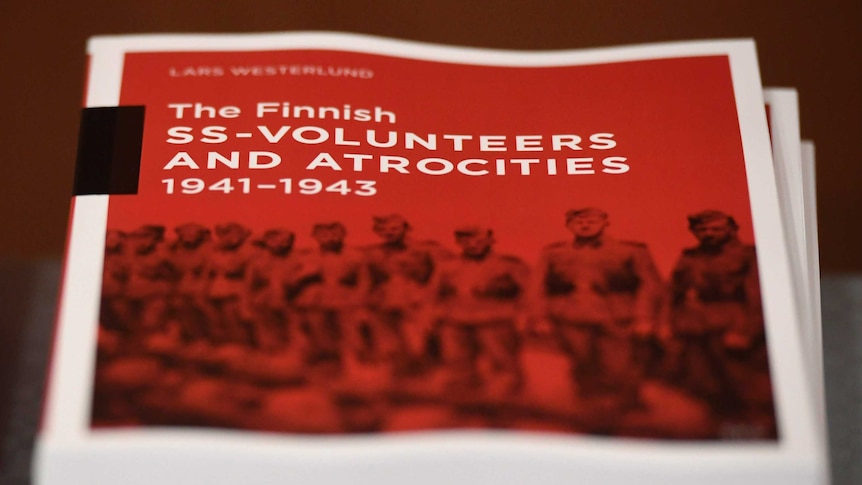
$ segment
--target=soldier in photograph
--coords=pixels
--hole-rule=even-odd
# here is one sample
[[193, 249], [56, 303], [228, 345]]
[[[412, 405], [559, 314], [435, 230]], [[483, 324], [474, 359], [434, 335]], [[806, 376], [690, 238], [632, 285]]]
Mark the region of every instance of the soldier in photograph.
[[534, 303], [538, 318], [548, 320], [561, 348], [569, 360], [571, 377], [578, 399], [601, 399], [615, 403], [607, 408], [623, 410], [641, 406], [640, 389], [644, 373], [644, 363], [638, 361], [637, 351], [641, 341], [657, 331], [660, 302], [663, 294], [661, 281], [648, 248], [643, 243], [617, 240], [605, 234], [609, 223], [607, 214], [600, 209], [589, 207], [570, 210], [566, 214], [566, 226], [575, 238], [548, 246], [542, 252], [535, 281], [538, 295]]
[[302, 253], [297, 267], [287, 282], [287, 292], [291, 303], [296, 309], [307, 340], [306, 361], [311, 364], [327, 361], [343, 364], [343, 357], [353, 358], [362, 352], [363, 343], [360, 330], [363, 320], [363, 309], [369, 286], [368, 274], [363, 255], [359, 250], [345, 246], [346, 228], [339, 222], [314, 224], [311, 234], [318, 246]]
[[179, 273], [177, 282], [172, 293], [171, 303], [173, 318], [179, 322], [183, 339], [189, 341], [204, 339], [207, 334], [208, 321], [211, 317], [206, 299], [206, 292], [208, 284], [207, 266], [212, 248], [210, 229], [200, 224], [190, 222], [174, 227], [176, 238], [169, 246], [169, 257]]
[[766, 427], [772, 415], [771, 389], [766, 351], [760, 289], [755, 248], [739, 240], [737, 223], [730, 215], [715, 210], [705, 210], [688, 217], [689, 228], [699, 244], [683, 251], [673, 270], [671, 288], [672, 322], [674, 337], [682, 346], [679, 367], [679, 384], [708, 403], [715, 413], [719, 426], [726, 420], [751, 418]]
[[139, 335], [147, 334], [164, 330], [165, 320], [168, 308], [168, 298], [178, 277], [178, 270], [171, 261], [163, 244], [165, 229], [162, 225], [144, 225], [128, 234], [129, 251], [128, 256], [128, 277], [125, 283], [125, 295], [128, 306], [132, 333]]
[[110, 229], [106, 231], [100, 314], [100, 325], [107, 331], [123, 333], [128, 332], [129, 318], [130, 318], [126, 295], [126, 285], [129, 278], [130, 265], [127, 250], [127, 236], [123, 231]]
[[117, 319], [111, 323], [110, 311], [102, 313], [103, 320], [99, 332], [97, 364], [94, 377], [94, 419], [123, 424], [139, 423], [145, 414], [139, 399], [152, 390], [164, 375], [165, 368], [158, 357], [152, 356], [150, 342], [171, 331], [168, 319], [168, 299], [179, 274], [171, 262], [164, 246], [165, 226], [148, 224], [139, 227], [124, 236], [118, 231], [108, 231], [106, 239], [105, 278], [103, 282], [103, 296], [108, 299]]
[[443, 263], [434, 281], [435, 300], [440, 328], [442, 353], [451, 388], [470, 390], [485, 386], [495, 381], [502, 383], [501, 388], [508, 393], [518, 392], [523, 386], [524, 377], [519, 355], [520, 340], [517, 328], [519, 319], [523, 314], [529, 268], [517, 257], [496, 254], [493, 250], [495, 241], [492, 229], [479, 226], [466, 226], [455, 230], [455, 240], [461, 251], [459, 257]]
[[411, 374], [426, 368], [434, 358], [434, 337], [431, 323], [426, 314], [427, 307], [430, 297], [429, 284], [436, 269], [441, 262], [453, 256], [435, 241], [416, 241], [410, 235], [412, 228], [406, 219], [396, 214], [373, 217], [373, 230], [382, 242], [366, 248], [372, 284], [369, 305], [375, 321], [372, 335], [378, 356], [392, 363], [397, 373]]
[[246, 274], [246, 302], [248, 314], [252, 329], [254, 343], [257, 348], [270, 351], [284, 348], [291, 336], [289, 332], [290, 318], [287, 297], [286, 286], [298, 269], [299, 259], [294, 252], [295, 233], [285, 228], [272, 228], [266, 230], [260, 239], [256, 242], [263, 250], [249, 264]]
[[243, 345], [250, 345], [250, 333], [243, 316], [243, 298], [245, 294], [245, 274], [252, 253], [246, 243], [252, 231], [238, 223], [223, 223], [215, 225], [215, 239], [213, 248], [210, 253], [206, 272], [208, 277], [207, 300], [213, 319], [210, 323], [209, 338], [214, 343], [235, 343]]

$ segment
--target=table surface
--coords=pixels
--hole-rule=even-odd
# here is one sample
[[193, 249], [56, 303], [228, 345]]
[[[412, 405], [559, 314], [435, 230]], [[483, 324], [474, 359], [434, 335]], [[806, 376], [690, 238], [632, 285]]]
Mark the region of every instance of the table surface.
[[[60, 274], [60, 262], [52, 260], [26, 263], [0, 263], [0, 315], [4, 316], [0, 330], [0, 434], [3, 438], [0, 454], [0, 485], [25, 485], [30, 483], [30, 463], [35, 434], [38, 426], [46, 366], [52, 332], [54, 310]], [[834, 485], [862, 484], [862, 367], [862, 274], [828, 275], [823, 278], [824, 357], [831, 464]]]

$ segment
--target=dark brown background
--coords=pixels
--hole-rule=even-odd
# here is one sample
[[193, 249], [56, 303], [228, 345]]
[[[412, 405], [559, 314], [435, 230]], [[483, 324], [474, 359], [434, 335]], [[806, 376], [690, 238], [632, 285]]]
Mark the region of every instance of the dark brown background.
[[[701, 38], [752, 37], [757, 41], [764, 84], [771, 86], [792, 86], [799, 89], [803, 136], [817, 142], [820, 231], [823, 269], [830, 272], [862, 271], [862, 224], [857, 224], [862, 193], [862, 0], [725, 1], [721, 2], [612, 0], [598, 1], [469, 2], [465, 0], [360, 2], [281, 2], [273, 0], [243, 3], [232, 0], [140, 0], [24, 1], [0, 0], [0, 224], [0, 434], [15, 442], [0, 459], [0, 481], [17, 484], [28, 483], [29, 451], [35, 430], [50, 327], [67, 218], [83, 84], [85, 39], [91, 35], [157, 32], [231, 32], [301, 30], [347, 31], [446, 44], [512, 49], [562, 49]], [[824, 287], [826, 365], [833, 467], [836, 484], [860, 483], [860, 379], [859, 316], [862, 312], [862, 279], [831, 276]], [[22, 411], [5, 427], [12, 397]], [[16, 373], [20, 385], [11, 388]]]
[[0, 259], [58, 258], [62, 251], [72, 179], [85, 59], [85, 40], [91, 35], [157, 32], [222, 32], [316, 30], [356, 32], [436, 43], [510, 49], [561, 49], [701, 38], [753, 37], [757, 41], [764, 85], [797, 87], [800, 95], [802, 134], [817, 143], [819, 207], [822, 266], [825, 271], [862, 271], [862, 224], [854, 223], [862, 201], [862, 91], [862, 58], [862, 1], [746, 1], [700, 2], [685, 1], [508, 2], [426, 1], [348, 2], [320, 1], [307, 3], [267, 1], [242, 3], [229, 1], [47, 1], [41, 2], [0, 1], [0, 121], [0, 222]]

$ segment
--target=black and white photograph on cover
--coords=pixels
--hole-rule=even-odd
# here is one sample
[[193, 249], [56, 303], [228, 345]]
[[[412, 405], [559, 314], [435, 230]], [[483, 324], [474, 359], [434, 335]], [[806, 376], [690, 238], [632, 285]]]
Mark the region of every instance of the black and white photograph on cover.
[[[682, 249], [670, 275], [659, 275], [646, 242], [617, 240], [608, 229], [609, 215], [597, 207], [566, 210], [564, 220], [571, 239], [547, 245], [532, 266], [519, 256], [497, 253], [493, 227], [475, 224], [451, 228], [438, 239], [413, 239], [411, 222], [400, 214], [373, 216], [370, 221], [378, 241], [354, 244], [343, 222], [321, 222], [304, 231], [278, 227], [255, 232], [237, 222], [190, 222], [172, 228], [150, 223], [130, 230], [110, 229], [106, 234], [96, 378], [91, 420], [96, 427], [193, 426], [308, 433], [356, 433], [479, 427], [695, 440], [776, 439], [776, 433], [755, 248], [739, 239], [734, 217], [717, 210], [697, 211], [686, 220], [695, 245]], [[308, 419], [306, 408], [313, 406], [315, 419]]]

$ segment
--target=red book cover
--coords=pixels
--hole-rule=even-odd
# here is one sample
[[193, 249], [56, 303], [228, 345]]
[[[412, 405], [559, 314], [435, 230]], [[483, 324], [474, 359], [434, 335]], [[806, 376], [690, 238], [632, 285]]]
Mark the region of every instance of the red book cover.
[[[108, 37], [91, 40], [89, 83], [82, 121], [75, 199], [56, 347], [39, 450], [38, 483], [117, 483], [129, 470], [148, 483], [270, 483], [298, 473], [303, 483], [361, 481], [486, 481], [499, 474], [513, 483], [554, 483], [560, 475], [622, 484], [639, 475], [661, 483], [688, 483], [715, 468], [736, 467], [733, 483], [768, 483], [764, 477], [818, 477], [820, 472], [812, 394], [806, 381], [790, 272], [753, 44], [747, 41], [706, 42], [531, 54], [441, 47], [339, 34]], [[683, 471], [671, 464], [679, 459], [700, 465]]]

